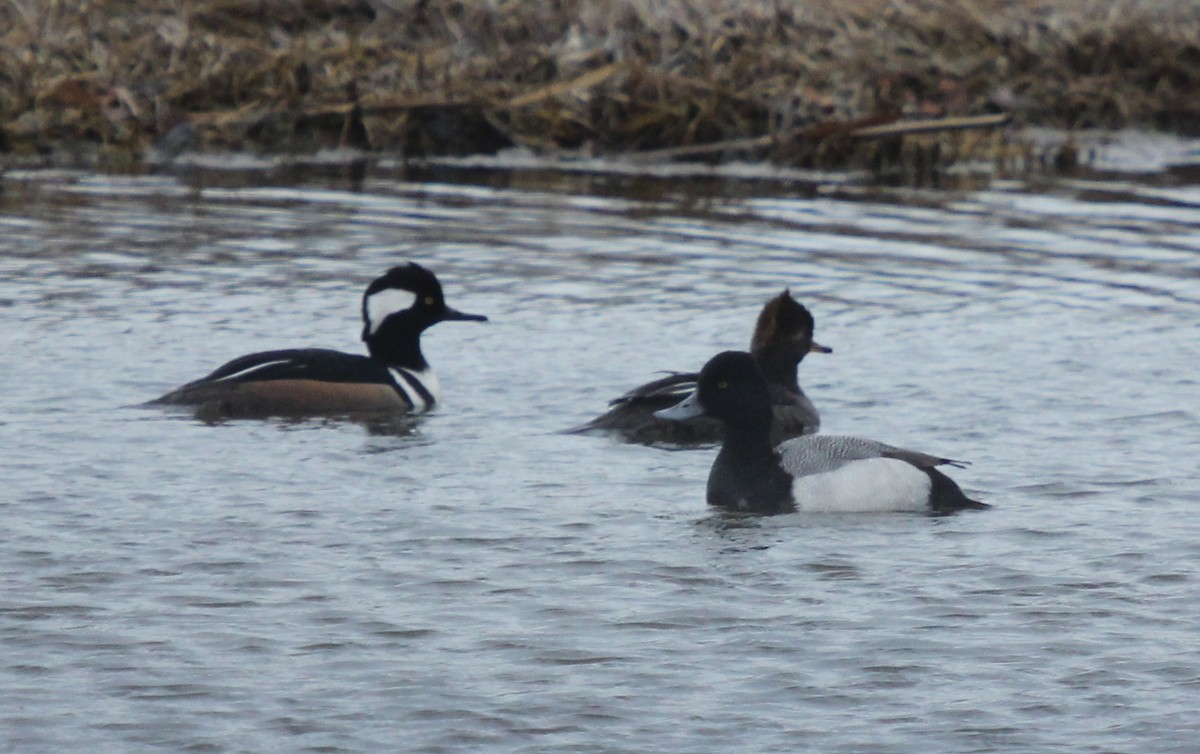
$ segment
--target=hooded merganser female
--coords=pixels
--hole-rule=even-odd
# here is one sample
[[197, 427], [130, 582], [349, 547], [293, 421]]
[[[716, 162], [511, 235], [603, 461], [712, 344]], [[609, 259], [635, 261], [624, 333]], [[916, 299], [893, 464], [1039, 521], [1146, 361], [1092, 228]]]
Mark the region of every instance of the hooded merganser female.
[[[773, 445], [799, 435], [817, 433], [821, 418], [816, 408], [798, 385], [797, 367], [808, 353], [831, 353], [832, 349], [814, 342], [813, 337], [815, 323], [811, 313], [786, 291], [766, 302], [759, 315], [752, 338], [750, 351], [767, 380], [773, 412], [771, 435]], [[683, 422], [664, 420], [655, 416], [655, 412], [673, 405], [695, 390], [698, 377], [697, 373], [672, 373], [666, 377], [642, 385], [611, 401], [609, 411], [584, 424], [567, 431], [573, 434], [608, 429], [631, 441], [644, 444], [693, 445], [711, 445], [721, 441], [721, 422], [709, 417], [699, 417]]]
[[803, 511], [855, 512], [916, 511], [944, 514], [964, 509], [985, 509], [991, 506], [968, 498], [954, 481], [934, 467], [941, 465], [965, 466], [963, 462], [890, 446], [876, 441], [856, 437], [812, 435], [794, 438], [774, 448], [770, 441], [771, 409], [768, 384], [752, 356], [745, 352], [727, 351], [712, 358], [701, 370], [696, 391], [674, 407], [657, 412], [660, 418], [685, 421], [702, 414], [714, 417], [724, 425], [725, 437], [707, 481], [707, 500], [710, 505], [738, 513], [775, 514]]
[[420, 350], [420, 335], [426, 329], [442, 321], [487, 321], [486, 316], [462, 313], [445, 304], [442, 288], [434, 274], [416, 263], [394, 267], [369, 285], [362, 298], [363, 337], [369, 357], [316, 348], [281, 350], [255, 353], [230, 361], [203, 378], [193, 381], [156, 399], [151, 404], [189, 405], [205, 419], [380, 413], [413, 413], [428, 410], [442, 399], [438, 380]]

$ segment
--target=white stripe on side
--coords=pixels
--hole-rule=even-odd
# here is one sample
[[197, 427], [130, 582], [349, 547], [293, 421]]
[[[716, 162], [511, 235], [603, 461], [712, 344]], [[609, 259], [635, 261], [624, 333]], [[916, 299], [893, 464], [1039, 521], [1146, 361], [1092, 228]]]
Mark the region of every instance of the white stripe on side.
[[248, 367], [237, 372], [217, 378], [212, 382], [217, 382], [236, 379], [273, 366], [290, 363], [292, 359], [282, 359], [265, 362]]
[[[441, 387], [438, 379], [432, 369], [419, 370], [412, 370], [389, 366], [388, 370], [397, 386], [408, 399], [414, 412], [427, 410], [442, 399]], [[433, 400], [429, 402], [415, 386], [415, 384], [421, 385]]]
[[797, 509], [802, 511], [851, 512], [928, 511], [932, 481], [926, 473], [906, 462], [888, 458], [872, 458], [849, 462], [833, 471], [793, 479], [793, 494]]
[[370, 333], [374, 333], [388, 316], [412, 307], [416, 299], [416, 294], [410, 291], [396, 288], [387, 288], [369, 296], [366, 302], [366, 313]]

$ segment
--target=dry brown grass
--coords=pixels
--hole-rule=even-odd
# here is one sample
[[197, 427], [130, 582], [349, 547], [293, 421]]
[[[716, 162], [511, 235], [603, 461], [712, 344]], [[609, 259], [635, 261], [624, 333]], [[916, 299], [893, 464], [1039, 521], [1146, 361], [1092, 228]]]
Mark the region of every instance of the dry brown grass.
[[775, 0], [457, 0], [139, 0], [0, 0], [0, 151], [18, 155], [49, 153], [84, 144], [137, 158], [149, 145], [303, 152], [326, 146], [348, 145], [407, 154], [491, 152], [512, 143], [550, 152], [620, 153], [658, 149], [663, 156], [767, 158], [802, 166], [886, 165], [916, 150], [927, 160], [943, 163], [1004, 147], [1003, 133], [925, 132], [921, 136], [869, 135], [862, 127], [905, 120], [1008, 112], [1019, 122], [1068, 128], [1138, 127], [1200, 133], [1200, 6], [1192, 2], [940, 0], [850, 0], [821, 4]]

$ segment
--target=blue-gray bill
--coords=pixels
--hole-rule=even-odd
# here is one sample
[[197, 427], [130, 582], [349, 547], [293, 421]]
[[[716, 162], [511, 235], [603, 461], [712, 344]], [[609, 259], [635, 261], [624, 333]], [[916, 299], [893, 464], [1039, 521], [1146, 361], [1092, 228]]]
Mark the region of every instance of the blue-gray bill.
[[654, 412], [655, 417], [676, 421], [684, 421], [701, 416], [705, 413], [704, 409], [699, 403], [697, 391], [694, 391], [679, 403], [671, 407]]

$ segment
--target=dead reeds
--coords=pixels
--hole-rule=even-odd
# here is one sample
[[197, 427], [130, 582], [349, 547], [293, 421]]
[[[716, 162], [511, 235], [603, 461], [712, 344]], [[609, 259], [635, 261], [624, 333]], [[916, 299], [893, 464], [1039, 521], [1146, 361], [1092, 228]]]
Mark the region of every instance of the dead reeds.
[[1013, 146], [1009, 122], [1074, 129], [1140, 127], [1200, 133], [1200, 6], [1190, 3], [964, 0], [847, 0], [834, 4], [761, 0], [459, 0], [451, 3], [426, 0], [92, 0], [0, 0], [0, 150], [16, 156], [50, 153], [83, 144], [136, 158], [151, 147], [301, 152], [337, 145], [416, 155], [492, 152], [513, 144], [553, 154], [649, 153], [663, 159], [767, 159], [796, 166], [885, 168], [916, 154], [936, 165], [969, 159], [996, 159]]

